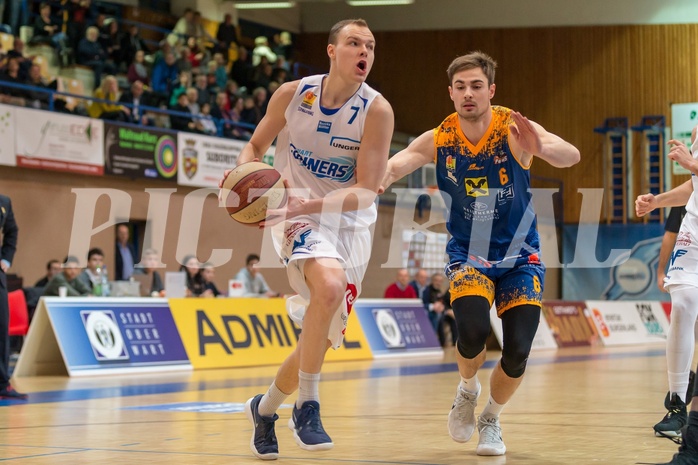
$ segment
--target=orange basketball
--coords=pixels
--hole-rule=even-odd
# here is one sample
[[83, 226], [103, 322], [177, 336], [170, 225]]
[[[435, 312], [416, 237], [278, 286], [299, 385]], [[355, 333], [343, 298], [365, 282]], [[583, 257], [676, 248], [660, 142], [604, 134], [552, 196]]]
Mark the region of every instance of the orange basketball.
[[266, 218], [267, 208], [277, 209], [284, 206], [287, 200], [286, 190], [279, 172], [267, 164], [259, 162], [249, 162], [240, 165], [230, 172], [223, 184], [223, 200], [226, 210], [232, 218], [241, 223], [249, 225], [257, 225]]

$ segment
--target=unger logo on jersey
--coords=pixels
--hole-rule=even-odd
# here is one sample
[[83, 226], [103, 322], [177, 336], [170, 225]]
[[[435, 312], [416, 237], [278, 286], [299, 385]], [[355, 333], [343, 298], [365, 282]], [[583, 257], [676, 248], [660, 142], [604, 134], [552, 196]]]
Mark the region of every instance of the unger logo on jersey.
[[465, 185], [466, 195], [473, 197], [485, 196], [489, 195], [488, 183], [486, 177], [479, 177], [475, 178], [465, 178]]

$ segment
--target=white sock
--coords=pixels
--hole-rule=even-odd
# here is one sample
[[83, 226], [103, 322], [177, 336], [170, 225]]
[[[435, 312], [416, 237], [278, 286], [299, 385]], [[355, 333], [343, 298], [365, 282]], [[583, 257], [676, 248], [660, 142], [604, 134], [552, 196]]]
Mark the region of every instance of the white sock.
[[478, 394], [480, 390], [481, 386], [476, 373], [476, 375], [471, 378], [467, 379], [461, 376], [461, 380], [458, 386], [463, 390], [473, 394]]
[[499, 404], [494, 400], [490, 394], [487, 404], [481, 414], [482, 418], [498, 418], [505, 405], [506, 404]]
[[319, 387], [320, 373], [313, 374], [302, 372], [304, 371], [299, 370], [299, 395], [296, 404], [296, 408], [301, 408], [304, 402], [309, 401], [314, 401], [319, 402]]
[[288, 396], [289, 395], [278, 389], [274, 382], [272, 383], [267, 392], [262, 398], [258, 407], [258, 411], [261, 416], [270, 417], [276, 412]]

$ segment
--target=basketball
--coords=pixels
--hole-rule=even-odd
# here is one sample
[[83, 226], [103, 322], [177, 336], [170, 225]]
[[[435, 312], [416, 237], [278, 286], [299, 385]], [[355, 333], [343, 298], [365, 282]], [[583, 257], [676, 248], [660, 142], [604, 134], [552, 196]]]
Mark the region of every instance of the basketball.
[[266, 218], [267, 208], [275, 209], [284, 206], [287, 200], [286, 190], [279, 172], [267, 164], [259, 162], [249, 162], [240, 165], [231, 171], [224, 181], [222, 188], [224, 205], [228, 213], [232, 218], [240, 223], [248, 225], [257, 225]]

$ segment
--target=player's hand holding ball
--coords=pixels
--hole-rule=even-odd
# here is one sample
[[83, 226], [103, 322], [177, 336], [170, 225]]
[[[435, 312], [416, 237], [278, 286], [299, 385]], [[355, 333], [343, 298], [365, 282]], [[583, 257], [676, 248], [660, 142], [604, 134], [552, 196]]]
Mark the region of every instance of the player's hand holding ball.
[[256, 161], [240, 164], [235, 168], [224, 173], [224, 178], [220, 184], [221, 190], [219, 198], [231, 217], [242, 224], [264, 226], [267, 214], [282, 208], [286, 205], [288, 198], [286, 191], [286, 183], [282, 180], [279, 172], [269, 165]]

